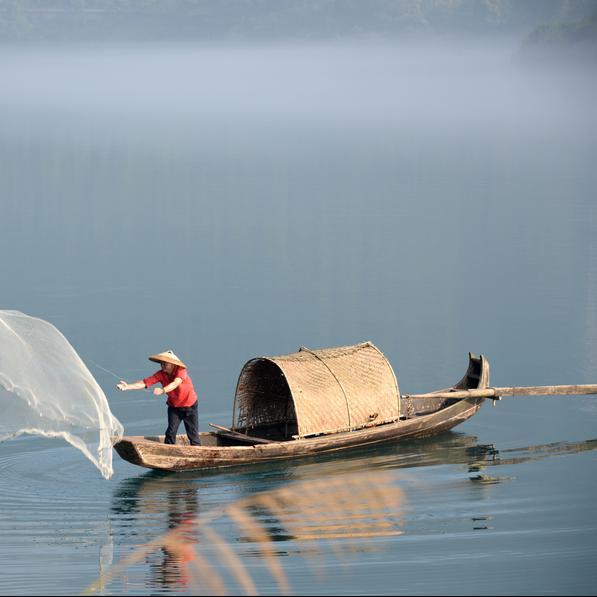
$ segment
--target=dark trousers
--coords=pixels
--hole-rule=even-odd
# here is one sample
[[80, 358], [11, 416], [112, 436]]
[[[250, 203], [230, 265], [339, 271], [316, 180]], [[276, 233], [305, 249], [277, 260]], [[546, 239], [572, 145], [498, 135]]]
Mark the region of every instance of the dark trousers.
[[175, 444], [178, 429], [181, 422], [183, 421], [190, 444], [199, 446], [200, 442], [198, 430], [198, 414], [197, 401], [193, 406], [187, 407], [176, 407], [168, 406], [168, 426], [165, 435], [165, 444]]

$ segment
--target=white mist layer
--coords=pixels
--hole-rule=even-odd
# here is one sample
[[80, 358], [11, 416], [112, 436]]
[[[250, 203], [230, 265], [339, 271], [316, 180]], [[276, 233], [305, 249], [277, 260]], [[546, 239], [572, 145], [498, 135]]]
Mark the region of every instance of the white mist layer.
[[113, 475], [112, 458], [112, 444], [123, 435], [123, 426], [111, 413], [106, 396], [75, 350], [57, 328], [44, 320], [28, 316], [20, 312], [0, 310], [0, 426], [0, 441], [27, 434], [62, 438], [81, 451], [99, 470], [104, 478], [109, 478]]

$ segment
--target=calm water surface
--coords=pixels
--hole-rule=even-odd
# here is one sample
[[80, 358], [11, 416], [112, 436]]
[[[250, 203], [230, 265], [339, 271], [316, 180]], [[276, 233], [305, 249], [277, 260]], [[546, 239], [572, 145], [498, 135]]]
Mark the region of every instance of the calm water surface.
[[[116, 393], [114, 375], [132, 381], [153, 371], [145, 356], [172, 347], [187, 363], [200, 395], [200, 425], [229, 424], [235, 383], [243, 364], [254, 356], [373, 340], [394, 366], [403, 394], [451, 385], [463, 375], [468, 350], [488, 356], [495, 386], [597, 382], [597, 123], [592, 72], [523, 72], [511, 62], [512, 48], [443, 48], [370, 46], [248, 48], [162, 47], [14, 50], [0, 51], [0, 271], [2, 306], [50, 320], [66, 335], [99, 381], [127, 434], [157, 433], [165, 428], [165, 406], [149, 393]], [[28, 437], [0, 444], [0, 594], [78, 594], [145, 544], [194, 519], [204, 520], [236, 553], [262, 594], [281, 592], [260, 546], [219, 513], [239, 500], [293, 486], [306, 495], [308, 484], [374, 472], [386, 475], [402, 496], [389, 533], [314, 542], [265, 513], [255, 513], [295, 594], [592, 594], [597, 586], [597, 402], [592, 398], [506, 398], [493, 408], [488, 402], [472, 420], [440, 437], [346, 454], [207, 474], [157, 474], [115, 459], [115, 476], [106, 482], [78, 451], [56, 441]], [[158, 548], [98, 585], [103, 594], [185, 594], [202, 591], [182, 562]], [[189, 541], [221, 573], [229, 593], [243, 591], [207, 534], [199, 532]], [[330, 502], [329, 520], [343, 510]]]

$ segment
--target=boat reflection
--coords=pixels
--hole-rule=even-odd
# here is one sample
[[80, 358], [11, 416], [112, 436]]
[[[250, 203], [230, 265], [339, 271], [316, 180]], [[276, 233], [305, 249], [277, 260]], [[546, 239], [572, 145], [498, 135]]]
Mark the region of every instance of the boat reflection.
[[126, 479], [120, 483], [114, 494], [111, 509], [122, 520], [132, 519], [140, 515], [150, 520], [159, 518], [160, 522], [164, 521], [163, 515], [166, 514], [166, 523], [168, 528], [174, 528], [191, 518], [196, 517], [199, 513], [199, 486], [195, 484], [189, 484], [188, 480], [171, 475], [167, 475], [151, 471], [140, 477]]
[[511, 465], [558, 456], [580, 453], [597, 449], [597, 439], [569, 442], [559, 442], [501, 449], [492, 444], [478, 443], [478, 437], [466, 434], [450, 431], [443, 435], [390, 445], [372, 446], [334, 457], [329, 455], [307, 460], [286, 463], [285, 472], [288, 478], [294, 480], [305, 480], [326, 475], [353, 473], [375, 470], [396, 470], [447, 465], [462, 465], [473, 481], [491, 467]]
[[[143, 585], [156, 589], [201, 591], [226, 594], [231, 590], [254, 593], [255, 587], [247, 566], [248, 561], [258, 561], [268, 569], [280, 593], [286, 592], [288, 588], [281, 556], [298, 556], [309, 560], [319, 557], [322, 549], [361, 553], [383, 544], [375, 539], [415, 532], [409, 500], [417, 508], [423, 498], [427, 508], [447, 507], [444, 497], [448, 488], [460, 489], [471, 480], [468, 491], [473, 497], [466, 502], [475, 506], [491, 493], [491, 486], [511, 477], [487, 474], [492, 467], [518, 464], [528, 461], [597, 449], [597, 440], [546, 444], [498, 450], [493, 444], [479, 444], [476, 437], [451, 431], [438, 437], [356, 450], [335, 456], [324, 456], [232, 469], [226, 474], [171, 473], [153, 472], [121, 482], [114, 494], [112, 508], [112, 526], [122, 525], [124, 535], [127, 529], [136, 547], [133, 554], [124, 558], [101, 580], [103, 588], [110, 579], [120, 577], [125, 593], [133, 570], [145, 563]], [[474, 531], [490, 531], [491, 513], [477, 513], [472, 509], [468, 521]], [[457, 474], [427, 474], [423, 474], [423, 467], [457, 465]], [[202, 491], [206, 502], [199, 507]]]

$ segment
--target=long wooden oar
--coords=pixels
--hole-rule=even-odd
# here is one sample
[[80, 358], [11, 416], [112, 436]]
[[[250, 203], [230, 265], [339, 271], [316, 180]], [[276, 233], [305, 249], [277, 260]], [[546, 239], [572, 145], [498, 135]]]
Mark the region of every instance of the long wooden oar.
[[498, 398], [502, 396], [536, 396], [559, 395], [582, 395], [597, 394], [597, 384], [588, 384], [584, 385], [567, 385], [545, 386], [509, 387], [491, 387], [478, 389], [445, 391], [441, 392], [420, 394], [410, 394], [402, 396], [404, 398], [472, 398], [476, 397], [487, 398]]

